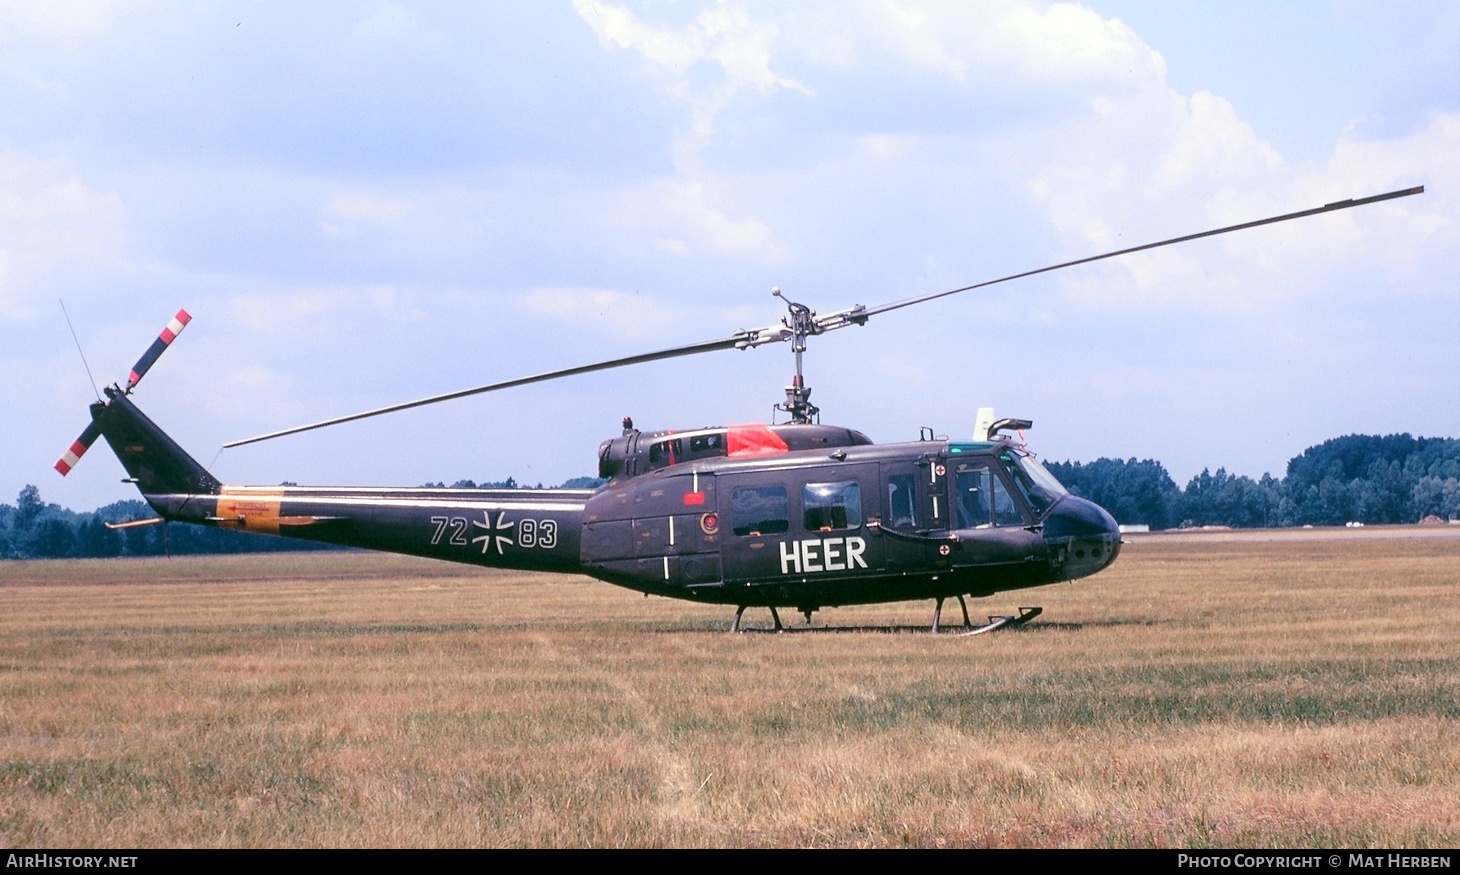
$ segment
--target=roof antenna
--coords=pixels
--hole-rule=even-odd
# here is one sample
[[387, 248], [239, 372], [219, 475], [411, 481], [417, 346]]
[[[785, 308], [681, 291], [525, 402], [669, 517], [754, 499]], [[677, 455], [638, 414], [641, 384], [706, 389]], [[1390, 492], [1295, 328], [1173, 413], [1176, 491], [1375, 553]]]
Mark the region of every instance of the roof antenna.
[[93, 390], [99, 402], [103, 401], [84, 355], [82, 348], [66, 309], [63, 300], [58, 298], [60, 304], [67, 323], [83, 363], [83, 365], [93, 386]]

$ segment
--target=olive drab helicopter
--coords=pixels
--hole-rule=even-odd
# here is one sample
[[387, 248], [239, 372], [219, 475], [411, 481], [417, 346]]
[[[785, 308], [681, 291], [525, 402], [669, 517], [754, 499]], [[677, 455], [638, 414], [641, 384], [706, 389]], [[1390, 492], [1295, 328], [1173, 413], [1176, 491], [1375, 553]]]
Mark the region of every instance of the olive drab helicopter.
[[638, 592], [736, 607], [730, 631], [739, 631], [747, 607], [770, 608], [775, 631], [783, 628], [777, 608], [791, 607], [807, 617], [823, 607], [929, 599], [937, 603], [929, 630], [938, 632], [944, 600], [957, 599], [964, 614], [957, 635], [1018, 624], [1040, 612], [1030, 607], [974, 625], [964, 600], [1089, 576], [1109, 566], [1120, 552], [1121, 536], [1114, 518], [1096, 504], [1070, 494], [1025, 447], [1021, 433], [1033, 424], [983, 413], [972, 440], [950, 440], [924, 427], [917, 441], [878, 445], [855, 429], [822, 424], [801, 367], [808, 339], [895, 310], [999, 283], [1158, 247], [1418, 194], [1414, 187], [1159, 241], [878, 306], [859, 306], [822, 316], [781, 294], [788, 313], [778, 324], [703, 342], [484, 385], [223, 444], [231, 447], [465, 396], [675, 357], [788, 342], [794, 355], [795, 372], [778, 409], [789, 421], [684, 430], [641, 431], [625, 418], [621, 433], [600, 445], [598, 489], [375, 488], [223, 485], [135, 407], [130, 394], [191, 317], [180, 310], [128, 376], [90, 407], [92, 421], [55, 467], [64, 476], [99, 436], [105, 437], [134, 485], [163, 521], [179, 521], [501, 568], [585, 574]]

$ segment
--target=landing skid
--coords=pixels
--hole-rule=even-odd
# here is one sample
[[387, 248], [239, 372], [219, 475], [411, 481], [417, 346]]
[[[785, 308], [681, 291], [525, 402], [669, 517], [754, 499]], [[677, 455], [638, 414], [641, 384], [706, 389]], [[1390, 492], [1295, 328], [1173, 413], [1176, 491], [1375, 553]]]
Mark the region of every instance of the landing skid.
[[1025, 624], [1041, 614], [1043, 610], [1041, 606], [1019, 606], [1019, 616], [1005, 615], [989, 615], [987, 624], [945, 633], [959, 637], [964, 637], [993, 631], [1003, 628], [1014, 628]]
[[813, 633], [919, 634], [952, 637], [966, 637], [1024, 625], [1041, 614], [1042, 606], [1019, 606], [1019, 615], [989, 615], [987, 624], [974, 624], [968, 621], [965, 608], [965, 625], [942, 629], [935, 623], [932, 627], [926, 626], [783, 626], [776, 611], [771, 609], [775, 624], [774, 628], [758, 627], [741, 627], [740, 621], [745, 609], [740, 607], [729, 631], [734, 633], [792, 634]]

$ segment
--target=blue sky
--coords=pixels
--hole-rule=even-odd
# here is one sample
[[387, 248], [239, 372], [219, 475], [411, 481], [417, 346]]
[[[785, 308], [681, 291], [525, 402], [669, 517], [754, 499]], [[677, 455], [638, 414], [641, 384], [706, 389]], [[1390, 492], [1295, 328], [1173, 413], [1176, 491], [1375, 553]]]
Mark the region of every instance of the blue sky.
[[875, 304], [1209, 227], [1423, 183], [1417, 198], [1110, 262], [929, 303], [813, 340], [806, 369], [824, 418], [890, 441], [915, 438], [919, 426], [967, 436], [979, 405], [1035, 420], [1030, 446], [1046, 458], [1153, 457], [1182, 483], [1207, 465], [1259, 477], [1311, 444], [1354, 431], [1460, 436], [1460, 7], [1452, 3], [584, 3], [551, 4], [36, 3], [0, 5], [0, 360], [5, 368], [0, 497], [36, 482], [47, 499], [80, 509], [131, 496], [118, 463], [100, 446], [64, 481], [49, 466], [84, 426], [92, 393], [56, 300], [64, 299], [98, 381], [118, 381], [180, 305], [196, 318], [133, 396], [149, 414], [228, 483], [408, 484], [464, 478], [553, 483], [595, 470], [595, 449], [627, 413], [646, 429], [768, 420], [792, 367], [785, 347], [711, 354], [519, 389], [219, 453], [226, 440], [480, 383], [717, 337], [779, 320], [773, 285], [820, 311]]

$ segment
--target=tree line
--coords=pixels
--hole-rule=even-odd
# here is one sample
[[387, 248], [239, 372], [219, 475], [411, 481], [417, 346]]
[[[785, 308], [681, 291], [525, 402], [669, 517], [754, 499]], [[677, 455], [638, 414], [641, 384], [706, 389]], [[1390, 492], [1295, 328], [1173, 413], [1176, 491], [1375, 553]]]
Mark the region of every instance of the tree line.
[[1102, 505], [1122, 524], [1147, 524], [1154, 530], [1192, 526], [1277, 527], [1320, 525], [1413, 523], [1431, 515], [1446, 520], [1460, 518], [1460, 439], [1416, 438], [1405, 433], [1385, 436], [1353, 435], [1332, 439], [1307, 450], [1290, 460], [1282, 480], [1265, 473], [1260, 479], [1205, 469], [1180, 489], [1160, 462], [1100, 458], [1092, 463], [1068, 462], [1047, 463], [1047, 467], [1074, 493]]
[[[1204, 470], [1180, 489], [1159, 461], [1102, 458], [1092, 462], [1052, 462], [1046, 466], [1074, 493], [1102, 505], [1122, 524], [1147, 524], [1154, 530], [1193, 526], [1272, 527], [1319, 525], [1412, 523], [1431, 515], [1446, 519], [1460, 518], [1460, 439], [1354, 435], [1328, 440], [1291, 459], [1282, 480], [1265, 473], [1258, 481], [1220, 468], [1214, 473]], [[323, 549], [316, 543], [208, 527], [165, 524], [113, 530], [105, 525], [156, 516], [142, 500], [119, 501], [88, 513], [72, 511], [43, 501], [36, 486], [22, 488], [15, 505], [0, 503], [0, 559], [150, 556], [169, 554], [232, 553]], [[510, 477], [505, 481], [478, 484], [466, 479], [453, 486], [511, 488], [520, 486]], [[594, 488], [604, 481], [586, 477], [569, 480], [563, 487]]]
[[42, 500], [37, 486], [29, 485], [22, 489], [15, 505], [0, 504], [0, 559], [82, 558], [264, 552], [321, 549], [321, 545], [258, 534], [183, 524], [164, 524], [114, 529], [105, 525], [157, 517], [150, 507], [140, 500], [119, 501], [90, 512], [76, 512]]

